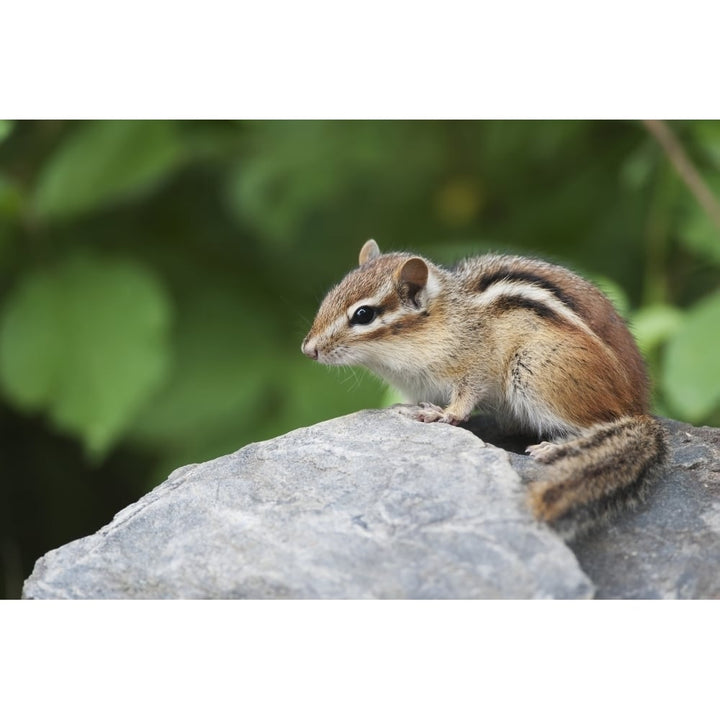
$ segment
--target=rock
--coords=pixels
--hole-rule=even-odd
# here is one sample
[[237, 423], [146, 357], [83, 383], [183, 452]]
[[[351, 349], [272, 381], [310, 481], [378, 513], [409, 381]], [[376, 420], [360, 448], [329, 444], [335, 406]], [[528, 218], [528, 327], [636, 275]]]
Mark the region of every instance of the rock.
[[175, 471], [166, 482], [123, 511], [97, 533], [54, 550], [39, 559], [23, 590], [26, 598], [603, 598], [720, 598], [720, 430], [664, 421], [672, 443], [668, 467], [643, 504], [567, 547], [548, 527], [535, 521], [526, 509], [524, 484], [533, 480], [538, 466], [520, 452], [527, 440], [494, 437], [487, 419], [477, 418], [471, 430], [511, 451], [486, 445], [467, 429], [410, 421], [391, 411], [363, 411], [248, 446], [231, 455]]
[[596, 584], [598, 598], [720, 598], [720, 429], [698, 428], [678, 422], [666, 421], [672, 449], [670, 465], [664, 477], [635, 512], [626, 514], [608, 527], [571, 545], [585, 571]]
[[282, 437], [248, 446], [231, 455], [175, 471], [166, 482], [123, 511], [97, 533], [68, 544], [41, 557], [24, 586], [24, 598], [588, 598], [595, 591], [570, 549], [549, 529], [529, 516], [521, 479], [511, 467], [505, 451], [487, 446], [468, 430], [439, 424], [427, 425], [403, 418], [393, 411], [365, 411], [294, 431]]
[[[662, 420], [669, 436], [670, 456], [666, 468], [644, 502], [631, 511], [626, 511], [607, 526], [600, 528], [570, 544], [582, 567], [596, 587], [596, 598], [720, 598], [720, 428], [699, 428], [672, 420]], [[526, 456], [510, 452], [512, 466], [528, 481], [537, 476], [534, 463]], [[522, 443], [514, 443], [510, 448], [517, 449]], [[485, 436], [491, 432], [484, 426]]]

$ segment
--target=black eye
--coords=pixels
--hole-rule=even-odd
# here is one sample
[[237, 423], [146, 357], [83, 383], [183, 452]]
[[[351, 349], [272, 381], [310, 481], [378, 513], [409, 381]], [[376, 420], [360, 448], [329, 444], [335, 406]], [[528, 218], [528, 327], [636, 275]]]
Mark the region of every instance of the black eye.
[[359, 324], [361, 325], [368, 324], [376, 318], [377, 314], [376, 309], [370, 306], [362, 306], [357, 308], [352, 317], [349, 324], [354, 325]]

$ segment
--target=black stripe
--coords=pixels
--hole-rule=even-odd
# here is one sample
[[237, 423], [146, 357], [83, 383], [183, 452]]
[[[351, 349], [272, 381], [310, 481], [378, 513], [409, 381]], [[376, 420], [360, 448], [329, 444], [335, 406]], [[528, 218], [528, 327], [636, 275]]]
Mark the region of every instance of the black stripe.
[[542, 288], [550, 292], [561, 302], [573, 311], [577, 309], [576, 304], [572, 298], [557, 285], [543, 276], [527, 271], [505, 270], [500, 270], [482, 277], [478, 283], [477, 288], [478, 292], [484, 292], [487, 288], [496, 283], [503, 281], [516, 281], [525, 282]]
[[501, 295], [490, 305], [502, 311], [517, 309], [526, 309], [530, 310], [539, 316], [555, 322], [566, 322], [558, 314], [544, 303], [518, 295]]
[[608, 440], [628, 431], [628, 419], [624, 418], [617, 420], [610, 420], [612, 424], [608, 427], [593, 430], [591, 434], [579, 436], [563, 443], [558, 443], [551, 460], [545, 464], [550, 465], [565, 458], [584, 455], [589, 451], [602, 445]]
[[616, 516], [619, 512], [628, 508], [645, 497], [649, 488], [656, 479], [654, 468], [643, 468], [639, 473], [628, 477], [625, 483], [609, 491], [601, 497], [588, 503], [579, 504], [569, 508], [566, 512], [551, 523], [554, 527], [568, 521], [581, 527], [594, 524], [598, 521]]

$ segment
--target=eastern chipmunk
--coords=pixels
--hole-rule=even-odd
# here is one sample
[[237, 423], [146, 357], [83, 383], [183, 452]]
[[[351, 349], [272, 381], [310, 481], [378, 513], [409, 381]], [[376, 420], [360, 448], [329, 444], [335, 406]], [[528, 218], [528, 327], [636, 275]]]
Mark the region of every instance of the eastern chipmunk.
[[466, 421], [474, 409], [481, 408], [506, 430], [530, 435], [543, 442], [526, 448], [533, 459], [545, 465], [548, 471], [529, 486], [530, 505], [536, 517], [547, 522], [567, 539], [641, 498], [667, 453], [664, 429], [649, 413], [649, 384], [643, 361], [631, 334], [607, 298], [594, 286], [567, 269], [536, 259], [491, 254], [465, 260], [450, 271], [409, 253], [382, 254], [373, 239], [362, 246], [357, 267], [326, 295], [301, 349], [305, 355], [327, 365], [363, 365], [400, 390], [416, 406], [398, 406], [401, 412], [421, 421], [456, 424]]

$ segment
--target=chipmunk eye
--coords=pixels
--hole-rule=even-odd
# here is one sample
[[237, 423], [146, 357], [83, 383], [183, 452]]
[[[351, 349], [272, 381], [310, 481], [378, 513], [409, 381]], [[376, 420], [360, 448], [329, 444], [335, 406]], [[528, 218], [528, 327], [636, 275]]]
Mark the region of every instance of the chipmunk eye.
[[374, 320], [377, 315], [376, 309], [370, 306], [362, 306], [357, 308], [350, 321], [350, 325], [362, 324], [360, 325], [368, 324]]

